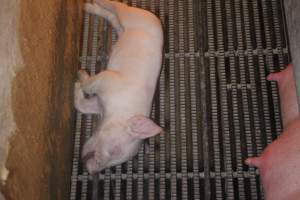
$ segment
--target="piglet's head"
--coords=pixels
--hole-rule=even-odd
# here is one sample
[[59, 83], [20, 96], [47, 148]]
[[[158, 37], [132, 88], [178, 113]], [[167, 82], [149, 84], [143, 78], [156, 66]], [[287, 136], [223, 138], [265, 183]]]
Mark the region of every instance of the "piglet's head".
[[106, 168], [119, 164], [126, 161], [136, 154], [138, 150], [139, 146], [137, 140], [145, 139], [156, 135], [163, 132], [163, 129], [156, 124], [150, 119], [141, 115], [137, 115], [139, 116], [134, 116], [127, 120], [126, 122], [122, 123], [111, 122], [103, 123], [100, 130], [101, 133], [97, 133], [92, 136], [84, 145], [82, 154], [82, 158], [85, 163], [89, 173], [93, 174], [101, 171]]

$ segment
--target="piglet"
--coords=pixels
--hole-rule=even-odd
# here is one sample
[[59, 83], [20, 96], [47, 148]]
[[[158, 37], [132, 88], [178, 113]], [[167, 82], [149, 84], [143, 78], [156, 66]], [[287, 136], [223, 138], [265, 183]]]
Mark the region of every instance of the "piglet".
[[[151, 137], [162, 132], [162, 128], [149, 119], [152, 103], [158, 77], [160, 72], [162, 59], [163, 35], [161, 23], [157, 17], [151, 13], [141, 9], [130, 7], [122, 3], [105, 0], [96, 0], [95, 3], [85, 3], [85, 10], [90, 13], [98, 15], [109, 21], [118, 34], [118, 40], [113, 47], [106, 70], [99, 73], [93, 76], [89, 76], [85, 71], [79, 71], [79, 81], [75, 83], [75, 98], [74, 103], [77, 110], [83, 113], [94, 113], [102, 115], [102, 120], [98, 122], [92, 136], [84, 145], [82, 155], [89, 173], [94, 174], [104, 169], [124, 162], [136, 155], [143, 139]], [[91, 95], [88, 99], [85, 94]]]
[[282, 71], [277, 73], [273, 73], [271, 74], [266, 78], [270, 81], [277, 81], [279, 90], [280, 102], [280, 103], [283, 125], [284, 129], [286, 127], [294, 120], [299, 116], [297, 99], [295, 82], [293, 70], [293, 66], [290, 64]]
[[249, 158], [245, 161], [248, 165], [257, 167], [259, 169], [262, 182], [266, 197], [267, 200], [300, 200], [300, 120], [298, 112], [298, 108], [293, 70], [293, 66], [289, 65], [286, 69], [281, 72], [270, 74], [267, 78], [269, 81], [278, 81], [282, 117], [284, 130], [280, 137], [270, 144], [264, 151], [261, 156], [257, 157]]
[[300, 200], [300, 118], [297, 118], [286, 128], [280, 137], [269, 145], [264, 151], [261, 156], [257, 157], [249, 158], [246, 160], [246, 164], [257, 167], [259, 170], [265, 194], [267, 200]]

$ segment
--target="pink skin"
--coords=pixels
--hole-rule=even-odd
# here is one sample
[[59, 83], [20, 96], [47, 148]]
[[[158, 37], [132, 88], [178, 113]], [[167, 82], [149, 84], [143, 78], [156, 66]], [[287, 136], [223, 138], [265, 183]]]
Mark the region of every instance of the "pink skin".
[[264, 151], [260, 157], [249, 158], [245, 161], [247, 165], [254, 166], [259, 168], [261, 178], [265, 193], [268, 200], [300, 200], [300, 117], [291, 123], [290, 124], [279, 138], [270, 144]]
[[[161, 67], [162, 59], [163, 36], [162, 27], [160, 21], [156, 16], [149, 12], [141, 9], [130, 7], [120, 2], [105, 0], [95, 0], [94, 3], [85, 3], [85, 10], [90, 13], [97, 15], [108, 20], [118, 34], [118, 39], [111, 51], [107, 69], [93, 76], [89, 76], [86, 71], [80, 70], [78, 73], [79, 77], [79, 81], [75, 83], [74, 100], [74, 104], [77, 110], [83, 113], [97, 114], [101, 115], [101, 120], [99, 120], [91, 138], [87, 140], [83, 147], [82, 154], [82, 158], [85, 163], [89, 173], [94, 174], [106, 168], [120, 164], [127, 161], [136, 155], [142, 143], [143, 139], [151, 137], [162, 132], [162, 128], [153, 122], [149, 117], [151, 111], [152, 101]], [[87, 98], [85, 94], [90, 94]]]
[[290, 63], [290, 65], [288, 65], [286, 69], [280, 72], [271, 74], [266, 78], [270, 81], [277, 81], [278, 85], [281, 104], [281, 112], [282, 116], [283, 126], [285, 128], [293, 121], [299, 116], [297, 100], [295, 83], [293, 71], [293, 67]]
[[256, 167], [259, 169], [262, 182], [267, 199], [268, 200], [296, 200], [300, 199], [300, 119], [298, 113], [298, 107], [296, 93], [295, 83], [292, 65], [289, 65], [286, 69], [281, 72], [271, 74], [266, 78], [270, 81], [277, 81], [278, 83], [281, 104], [281, 108], [284, 130], [280, 137], [269, 145], [259, 157], [248, 158], [245, 162], [247, 165]]

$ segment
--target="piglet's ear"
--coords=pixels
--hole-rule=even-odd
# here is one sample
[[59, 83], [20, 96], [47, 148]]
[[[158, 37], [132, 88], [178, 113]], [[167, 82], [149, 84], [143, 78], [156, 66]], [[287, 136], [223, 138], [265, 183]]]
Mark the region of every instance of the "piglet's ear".
[[156, 124], [150, 119], [144, 116], [140, 115], [132, 117], [128, 120], [129, 126], [129, 134], [134, 137], [141, 139], [143, 139], [151, 137], [156, 135], [162, 132], [163, 130], [161, 127]]

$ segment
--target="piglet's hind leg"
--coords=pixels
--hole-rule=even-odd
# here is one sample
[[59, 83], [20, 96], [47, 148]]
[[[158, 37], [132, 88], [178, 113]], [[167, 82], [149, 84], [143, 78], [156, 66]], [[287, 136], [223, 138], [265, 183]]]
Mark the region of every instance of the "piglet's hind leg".
[[102, 17], [109, 21], [117, 32], [119, 36], [124, 30], [124, 29], [121, 24], [117, 15], [114, 11], [108, 9], [102, 6], [98, 3], [86, 3], [85, 6], [85, 10], [88, 12]]

